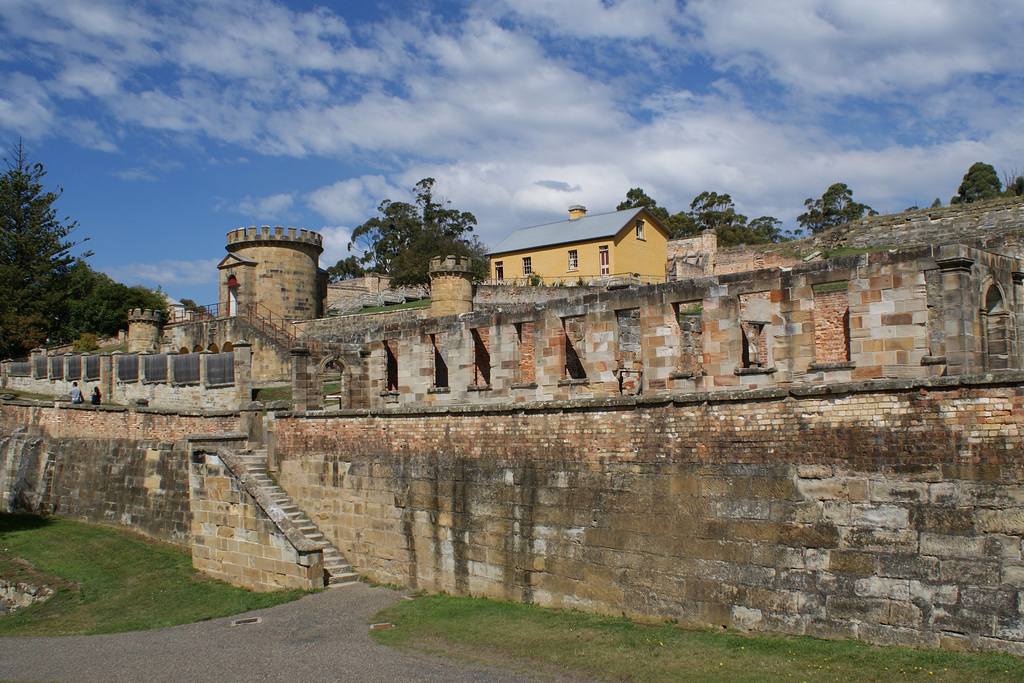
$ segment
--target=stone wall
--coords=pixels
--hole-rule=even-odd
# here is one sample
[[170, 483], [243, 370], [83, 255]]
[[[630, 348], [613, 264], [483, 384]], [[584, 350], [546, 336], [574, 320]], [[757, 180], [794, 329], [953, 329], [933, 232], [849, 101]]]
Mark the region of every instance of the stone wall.
[[231, 452], [218, 449], [196, 449], [194, 453], [190, 479], [190, 501], [193, 563], [195, 568], [215, 578], [254, 590], [271, 590], [280, 588], [316, 589], [324, 586], [323, 547], [300, 538], [299, 547], [285, 535], [268, 513], [265, 501], [260, 500], [258, 488], [248, 483], [244, 468], [239, 468]]
[[[14, 375], [9, 370], [12, 365], [10, 361], [0, 361], [0, 386], [4, 389], [53, 396], [66, 401], [74, 382], [78, 384], [85, 401], [89, 401], [92, 388], [99, 387], [101, 394], [101, 403], [124, 404], [141, 401], [156, 407], [187, 406], [198, 409], [233, 409], [251, 400], [250, 368], [252, 360], [249, 344], [241, 342], [231, 355], [220, 354], [220, 358], [225, 358], [232, 363], [232, 376], [229, 382], [214, 384], [207, 364], [218, 355], [202, 353], [198, 358], [199, 374], [195, 381], [176, 381], [172, 368], [173, 354], [168, 355], [158, 364], [162, 371], [158, 380], [146, 376], [145, 359], [155, 357], [144, 355], [103, 354], [99, 356], [99, 377], [87, 380], [81, 368], [77, 374], [67, 372], [72, 358], [83, 366], [85, 356], [74, 354], [48, 357], [48, 368], [53, 361], [65, 368], [58, 376], [51, 371], [48, 376], [35, 377]], [[133, 358], [137, 359], [127, 377], [122, 377], [118, 360]]]
[[641, 398], [555, 404], [523, 404], [514, 409], [457, 408], [355, 415], [290, 415], [274, 420], [281, 484], [362, 573], [383, 582], [656, 619], [675, 618], [691, 624], [934, 647], [987, 647], [1022, 653], [1024, 471], [1017, 457], [1024, 404], [1023, 376], [1015, 372], [996, 379], [891, 381], [828, 387], [698, 394], [669, 400]]
[[[955, 648], [992, 648], [1024, 654], [1024, 525], [1024, 468], [1021, 463], [1024, 372], [991, 374], [569, 401], [384, 410], [269, 414], [267, 424], [279, 483], [359, 571], [377, 580], [419, 587], [709, 626]], [[143, 530], [181, 543], [202, 535], [196, 563], [242, 582], [303, 580], [317, 573], [315, 555], [289, 558], [238, 474], [232, 482], [227, 461], [188, 444], [245, 439], [243, 415], [42, 405], [7, 401], [0, 403], [0, 490], [7, 502], [14, 496], [31, 509]], [[285, 559], [306, 570], [281, 570]]]
[[54, 438], [37, 429], [14, 426], [6, 419], [0, 430], [0, 493], [3, 510], [18, 510], [57, 515], [79, 521], [131, 528], [153, 537], [188, 546], [190, 535], [190, 520], [188, 494], [188, 457], [184, 450], [173, 448], [172, 443], [150, 439], [100, 438]]
[[110, 407], [33, 405], [22, 402], [0, 403], [0, 511], [23, 511], [47, 515], [56, 515], [83, 522], [126, 528], [190, 548], [196, 568], [214, 577], [255, 590], [324, 587], [323, 544], [308, 539], [294, 529], [278, 505], [276, 521], [270, 512], [274, 506], [228, 447], [244, 448], [248, 434], [233, 431], [252, 422], [252, 415], [233, 413], [229, 415], [161, 412], [140, 413]]
[[[785, 269], [768, 269], [587, 294], [540, 304], [513, 306], [424, 320], [386, 323], [363, 331], [357, 353], [346, 361], [351, 372], [357, 367], [367, 392], [341, 407], [422, 406], [579, 399], [759, 388], [804, 384], [968, 374], [1024, 366], [1020, 310], [1024, 302], [1024, 265], [1016, 259], [955, 244], [858, 255], [808, 263]], [[488, 338], [489, 380], [484, 388], [477, 380], [477, 338]], [[533, 368], [524, 368], [523, 359], [533, 359]], [[523, 326], [530, 326], [532, 334], [524, 338]]]
[[819, 236], [818, 241], [855, 248], [899, 247], [913, 245], [936, 244], [952, 241], [974, 241], [1019, 234], [1024, 223], [1024, 198], [1015, 197], [894, 214], [866, 218], [851, 225]]

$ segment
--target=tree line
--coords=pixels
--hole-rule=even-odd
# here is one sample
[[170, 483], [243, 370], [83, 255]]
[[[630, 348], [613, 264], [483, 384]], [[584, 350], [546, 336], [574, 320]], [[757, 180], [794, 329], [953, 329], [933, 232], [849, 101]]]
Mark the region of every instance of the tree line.
[[[434, 197], [434, 178], [426, 178], [415, 184], [413, 203], [384, 200], [378, 207], [379, 214], [355, 228], [348, 249], [362, 249], [362, 256], [349, 256], [327, 269], [332, 281], [358, 277], [370, 272], [390, 276], [392, 286], [429, 284], [429, 258], [451, 254], [471, 257], [478, 280], [489, 277], [487, 249], [472, 232], [477, 224], [474, 214], [451, 208], [451, 201]], [[746, 244], [754, 245], [780, 242], [800, 237], [802, 233], [816, 234], [876, 213], [874, 209], [853, 199], [853, 191], [846, 183], [838, 182], [829, 186], [819, 198], [807, 198], [804, 203], [805, 211], [796, 218], [799, 228], [795, 233], [781, 228], [783, 222], [772, 216], [761, 216], [750, 220], [738, 211], [730, 194], [705, 191], [696, 196], [686, 210], [673, 213], [661, 206], [641, 188], [630, 188], [616, 210], [646, 207], [668, 230], [671, 238], [686, 238], [710, 229], [716, 233], [719, 245], [726, 248]], [[1024, 196], [1024, 176], [1017, 172], [1006, 173], [1006, 188], [991, 165], [980, 162], [971, 165], [950, 204], [968, 203], [1007, 195]], [[941, 200], [935, 198], [932, 207], [942, 206]]]
[[42, 182], [46, 172], [42, 164], [30, 161], [20, 141], [3, 160], [7, 170], [0, 176], [0, 358], [24, 357], [35, 347], [76, 342], [76, 349], [93, 350], [96, 338], [110, 336], [125, 328], [127, 311], [131, 308], [149, 308], [166, 311], [166, 300], [162, 294], [142, 287], [129, 287], [91, 269], [86, 260], [93, 253], [71, 254], [81, 244], [72, 238], [78, 223], [57, 214], [54, 204], [62, 194], [62, 189], [46, 190]]

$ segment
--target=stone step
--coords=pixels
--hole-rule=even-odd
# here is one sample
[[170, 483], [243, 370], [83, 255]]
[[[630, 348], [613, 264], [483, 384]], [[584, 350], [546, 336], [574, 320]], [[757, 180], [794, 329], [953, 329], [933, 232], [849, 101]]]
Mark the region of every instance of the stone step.
[[329, 574], [328, 587], [336, 587], [354, 584], [358, 582], [360, 578], [358, 574], [354, 572], [347, 572], [340, 574]]
[[335, 587], [353, 584], [359, 581], [359, 575], [352, 568], [343, 554], [328, 541], [324, 535], [280, 486], [274, 480], [267, 472], [268, 463], [265, 451], [256, 451], [251, 453], [239, 454], [239, 459], [245, 466], [256, 485], [262, 488], [271, 501], [280, 508], [306, 538], [327, 543], [323, 551], [323, 563], [325, 575], [325, 582], [328, 587]]

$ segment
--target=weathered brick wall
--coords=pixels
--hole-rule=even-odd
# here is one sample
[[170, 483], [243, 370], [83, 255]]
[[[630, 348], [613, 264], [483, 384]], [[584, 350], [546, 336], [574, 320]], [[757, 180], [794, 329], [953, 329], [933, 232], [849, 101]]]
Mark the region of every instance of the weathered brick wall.
[[6, 401], [0, 404], [0, 429], [8, 431], [29, 425], [39, 429], [42, 434], [51, 438], [112, 439], [175, 441], [190, 435], [233, 432], [239, 429], [239, 413], [234, 411], [175, 410], [151, 408], [129, 408], [113, 406], [72, 405], [22, 401]]
[[6, 424], [0, 430], [0, 493], [3, 510], [18, 510], [57, 515], [80, 521], [131, 528], [151, 536], [183, 545], [189, 542], [188, 456], [184, 450], [172, 448], [172, 443], [118, 438], [54, 438], [38, 430], [12, 429]]
[[235, 432], [239, 427], [239, 414], [192, 411], [176, 412], [152, 409], [131, 410], [109, 406], [77, 406], [5, 401], [0, 406], [0, 505], [94, 523], [128, 527], [157, 538], [187, 545], [190, 537], [188, 473], [188, 455], [183, 439], [189, 435]]
[[840, 289], [813, 291], [814, 354], [816, 363], [843, 363], [850, 360], [848, 318], [849, 302], [845, 286]]
[[1020, 422], [1024, 412], [1024, 377], [1014, 373], [1007, 384], [939, 379], [784, 390], [699, 394], [666, 403], [644, 398], [562, 404], [520, 404], [517, 410], [460, 409], [333, 416], [286, 416], [274, 421], [280, 461], [279, 482], [360, 570], [376, 579], [419, 587], [717, 626], [930, 646], [987, 647], [1022, 652], [1024, 472], [1016, 455], [1021, 445]]

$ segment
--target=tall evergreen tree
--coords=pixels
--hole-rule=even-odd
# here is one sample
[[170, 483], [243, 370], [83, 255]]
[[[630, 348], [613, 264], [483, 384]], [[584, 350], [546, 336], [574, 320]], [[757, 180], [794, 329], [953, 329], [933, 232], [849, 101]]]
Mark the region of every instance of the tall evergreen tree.
[[69, 238], [77, 224], [68, 218], [59, 218], [53, 205], [63, 192], [59, 187], [54, 191], [46, 191], [41, 181], [46, 174], [42, 164], [30, 162], [23, 145], [20, 141], [4, 160], [8, 170], [0, 178], [0, 358], [22, 355], [46, 341], [68, 341], [58, 338], [68, 307], [68, 294], [73, 285], [70, 274], [76, 259], [70, 252], [79, 244]]

